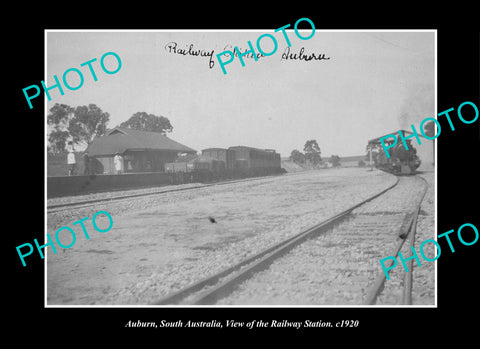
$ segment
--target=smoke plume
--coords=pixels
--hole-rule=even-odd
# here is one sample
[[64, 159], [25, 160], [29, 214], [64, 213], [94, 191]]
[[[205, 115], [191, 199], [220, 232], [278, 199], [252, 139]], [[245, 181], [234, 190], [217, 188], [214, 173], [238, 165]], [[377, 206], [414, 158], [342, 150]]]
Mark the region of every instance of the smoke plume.
[[416, 83], [409, 88], [402, 108], [398, 116], [399, 128], [411, 131], [411, 125], [413, 124], [418, 132], [420, 132], [419, 128], [421, 121], [427, 117], [435, 117], [435, 89], [433, 84], [421, 83]]

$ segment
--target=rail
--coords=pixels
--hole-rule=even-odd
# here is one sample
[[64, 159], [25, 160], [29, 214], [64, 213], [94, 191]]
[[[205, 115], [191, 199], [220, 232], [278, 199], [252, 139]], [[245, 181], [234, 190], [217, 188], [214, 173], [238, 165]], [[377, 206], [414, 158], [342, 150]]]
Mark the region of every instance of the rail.
[[179, 304], [188, 299], [190, 304], [200, 305], [205, 304], [215, 304], [217, 300], [222, 298], [227, 294], [231, 293], [232, 289], [241, 282], [247, 279], [256, 272], [266, 269], [270, 265], [272, 261], [286, 253], [305, 240], [321, 233], [327, 230], [332, 226], [340, 222], [348, 216], [353, 210], [378, 197], [394, 187], [398, 184], [399, 179], [397, 176], [396, 182], [387, 188], [338, 214], [314, 226], [252, 256], [213, 275], [203, 279], [165, 297], [153, 303], [153, 305], [164, 305]]
[[[422, 203], [428, 188], [428, 184], [424, 178], [416, 176], [424, 182], [425, 186], [420, 198], [413, 211], [410, 215], [408, 220], [408, 224], [404, 225], [399, 234], [400, 238], [389, 255], [396, 258], [399, 252], [406, 241], [408, 241], [408, 245], [409, 257], [411, 254], [411, 248], [414, 244], [415, 238], [417, 221], [420, 209]], [[413, 261], [408, 259], [407, 264], [409, 272], [405, 272], [404, 277], [402, 297], [402, 303], [406, 305], [412, 305], [413, 263]], [[366, 294], [365, 304], [370, 305], [375, 305], [377, 298], [383, 290], [386, 276], [382, 269], [377, 276], [373, 285]], [[389, 260], [386, 266], [388, 269], [393, 263], [393, 261]]]

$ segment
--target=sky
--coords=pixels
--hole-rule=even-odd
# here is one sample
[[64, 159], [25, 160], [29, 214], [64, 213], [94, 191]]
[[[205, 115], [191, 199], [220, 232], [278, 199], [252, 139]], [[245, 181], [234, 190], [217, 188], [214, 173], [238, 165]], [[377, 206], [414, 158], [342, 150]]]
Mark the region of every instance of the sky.
[[[65, 94], [61, 95], [57, 89], [50, 90], [52, 101], [46, 100], [46, 108], [50, 109], [56, 102], [74, 107], [93, 103], [110, 114], [109, 128], [115, 127], [139, 111], [169, 118], [174, 130], [167, 136], [198, 151], [211, 147], [225, 148], [240, 145], [277, 150], [285, 158], [295, 149], [302, 151], [306, 140], [316, 139], [320, 147], [322, 157], [363, 155], [368, 140], [401, 129], [409, 129], [412, 123], [418, 128], [422, 119], [435, 116], [436, 52], [434, 31], [328, 31], [316, 30], [313, 37], [303, 41], [291, 30], [286, 30], [291, 43], [290, 52], [297, 55], [302, 48], [305, 54], [324, 54], [329, 60], [286, 60], [281, 58], [288, 46], [281, 32], [275, 33], [273, 29], [242, 31], [46, 31], [46, 87], [55, 85], [53, 75], [57, 75], [60, 81], [67, 68], [78, 68], [84, 75], [84, 85], [76, 91], [63, 87]], [[224, 75], [215, 55], [238, 46], [243, 53], [247, 48], [249, 39], [257, 53], [256, 38], [265, 33], [273, 34], [278, 44], [277, 51], [268, 57], [261, 57], [258, 61], [244, 56], [244, 67], [237, 57], [224, 67], [228, 73]], [[122, 67], [116, 74], [105, 74], [100, 66], [100, 59], [106, 52], [116, 52], [121, 59]], [[178, 54], [178, 49], [188, 50], [191, 44], [193, 49], [213, 54], [213, 68], [208, 57]], [[261, 40], [261, 47], [266, 53], [274, 49], [272, 41], [268, 37]], [[81, 64], [94, 58], [98, 60], [91, 64], [99, 81], [94, 82], [88, 67]], [[117, 64], [113, 56], [106, 56], [105, 63], [107, 69], [114, 70]], [[79, 83], [74, 72], [67, 75], [67, 80], [73, 87]], [[311, 34], [311, 30], [299, 31], [305, 37]], [[176, 42], [177, 54], [172, 48]]]

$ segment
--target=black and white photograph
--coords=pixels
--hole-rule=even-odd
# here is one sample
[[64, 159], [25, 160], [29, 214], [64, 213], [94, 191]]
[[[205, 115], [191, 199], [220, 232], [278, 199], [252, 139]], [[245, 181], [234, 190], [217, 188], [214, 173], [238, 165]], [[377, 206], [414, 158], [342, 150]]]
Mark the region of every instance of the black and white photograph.
[[[37, 100], [35, 88], [26, 91], [28, 105], [39, 109], [38, 99], [45, 98], [45, 234], [45, 287], [45, 307], [220, 307], [225, 308], [248, 307], [414, 307], [437, 307], [437, 259], [439, 255], [436, 230], [437, 148], [437, 36], [437, 30], [323, 30], [305, 18], [291, 19], [289, 27], [248, 30], [45, 30], [45, 86]], [[27, 265], [40, 256], [24, 247], [22, 261]]]

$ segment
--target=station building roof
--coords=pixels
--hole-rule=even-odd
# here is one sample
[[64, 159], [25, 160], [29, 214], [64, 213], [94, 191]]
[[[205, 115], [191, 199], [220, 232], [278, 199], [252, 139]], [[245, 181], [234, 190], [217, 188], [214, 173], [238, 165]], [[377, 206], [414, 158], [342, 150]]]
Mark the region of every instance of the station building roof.
[[142, 131], [133, 129], [117, 127], [108, 131], [105, 136], [99, 137], [94, 139], [87, 149], [89, 156], [113, 155], [117, 152], [121, 154], [128, 150], [133, 151], [146, 151], [150, 150], [177, 152], [195, 154], [197, 151], [179, 143], [159, 133], [155, 132]]

